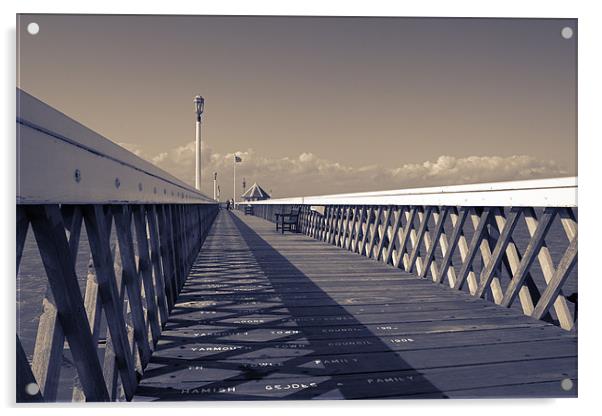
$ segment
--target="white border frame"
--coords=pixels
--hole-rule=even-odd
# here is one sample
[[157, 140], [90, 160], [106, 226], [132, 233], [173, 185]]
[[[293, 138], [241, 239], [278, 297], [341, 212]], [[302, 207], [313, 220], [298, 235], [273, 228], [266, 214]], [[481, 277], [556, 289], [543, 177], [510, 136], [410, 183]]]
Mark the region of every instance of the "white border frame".
[[[600, 7], [597, 2], [556, 0], [540, 1], [509, 0], [484, 2], [475, 0], [404, 2], [344, 0], [306, 0], [302, 2], [283, 2], [274, 0], [186, 1], [161, 2], [108, 0], [101, 2], [84, 2], [73, 0], [16, 0], [2, 3], [1, 19], [7, 36], [3, 45], [5, 63], [2, 67], [4, 107], [2, 113], [7, 138], [15, 137], [14, 123], [15, 117], [14, 91], [15, 85], [15, 12], [75, 13], [256, 14], [386, 15], [391, 16], [471, 16], [494, 17], [570, 17], [579, 19], [579, 172], [581, 188], [579, 196], [581, 230], [580, 235], [580, 273], [598, 275], [599, 209], [601, 200], [599, 187], [602, 126], [599, 115], [599, 98], [602, 94], [602, 57], [598, 50], [602, 40]], [[220, 416], [230, 414], [261, 415], [273, 414], [306, 415], [308, 411], [342, 411], [351, 416], [377, 410], [386, 414], [428, 412], [450, 415], [505, 415], [509, 412], [535, 411], [553, 415], [578, 414], [598, 405], [600, 377], [597, 366], [600, 341], [597, 293], [602, 293], [602, 280], [593, 278], [581, 280], [581, 290], [579, 350], [580, 368], [579, 400], [512, 400], [412, 402], [376, 401], [363, 402], [227, 403], [186, 404], [154, 403], [128, 409], [143, 411], [147, 415], [163, 415], [166, 408], [201, 407]], [[0, 355], [6, 368], [11, 368], [1, 380], [3, 404], [9, 408], [14, 401], [14, 299], [14, 281], [8, 278], [4, 292], [5, 343], [0, 343]], [[3, 229], [15, 229], [15, 141], [4, 140], [3, 162], [5, 183], [5, 203], [0, 205]], [[6, 276], [14, 276], [14, 233], [6, 232], [0, 250], [0, 264], [7, 266]], [[83, 406], [47, 405], [41, 406], [45, 415], [80, 414]], [[84, 405], [91, 414], [106, 415], [107, 405]]]

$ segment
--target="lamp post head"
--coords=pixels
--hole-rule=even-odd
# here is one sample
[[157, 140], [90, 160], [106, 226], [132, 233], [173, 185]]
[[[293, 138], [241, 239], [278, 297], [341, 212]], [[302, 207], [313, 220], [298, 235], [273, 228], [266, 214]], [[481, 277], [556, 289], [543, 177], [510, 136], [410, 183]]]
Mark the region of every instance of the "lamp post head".
[[214, 177], [214, 180], [217, 180], [217, 172], [215, 172], [213, 173]]
[[204, 110], [204, 99], [201, 95], [197, 95], [194, 99], [193, 101], [195, 105], [195, 109], [196, 113], [197, 121], [201, 122], [201, 116]]

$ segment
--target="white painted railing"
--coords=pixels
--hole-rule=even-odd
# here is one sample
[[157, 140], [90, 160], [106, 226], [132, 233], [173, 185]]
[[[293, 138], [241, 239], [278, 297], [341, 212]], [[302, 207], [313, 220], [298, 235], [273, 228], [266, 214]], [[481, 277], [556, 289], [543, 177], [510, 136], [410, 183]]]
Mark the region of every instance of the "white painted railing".
[[23, 91], [17, 89], [17, 204], [63, 203], [195, 203], [215, 203], [212, 199], [168, 173], [123, 148]]
[[527, 207], [577, 207], [577, 177], [563, 177], [558, 178], [460, 185], [436, 187], [415, 188], [370, 192], [283, 198], [252, 202], [247, 203], [260, 205], [273, 204], [316, 205], [430, 205], [467, 206], [504, 206]]
[[298, 230], [312, 237], [415, 274], [421, 278], [430, 278], [436, 283], [446, 283], [453, 289], [466, 291], [475, 296], [485, 298], [505, 307], [519, 306], [525, 314], [552, 322], [570, 331], [575, 328], [577, 313], [577, 279], [575, 271], [577, 261], [577, 177], [409, 189], [388, 191], [288, 198], [251, 202], [253, 214], [275, 222], [275, 214], [299, 209]]

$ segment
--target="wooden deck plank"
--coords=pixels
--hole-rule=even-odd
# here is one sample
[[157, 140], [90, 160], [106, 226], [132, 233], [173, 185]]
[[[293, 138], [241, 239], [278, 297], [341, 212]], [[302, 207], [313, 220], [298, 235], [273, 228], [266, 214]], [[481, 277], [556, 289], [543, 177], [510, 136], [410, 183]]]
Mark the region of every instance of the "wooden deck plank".
[[[576, 368], [577, 342], [575, 334], [509, 309], [469, 296], [343, 249], [297, 234], [276, 234], [274, 225], [264, 220], [221, 211], [192, 269], [139, 386], [135, 400], [233, 400], [464, 397], [556, 397], [576, 395]], [[567, 392], [561, 388], [561, 380], [573, 379], [574, 388]]]

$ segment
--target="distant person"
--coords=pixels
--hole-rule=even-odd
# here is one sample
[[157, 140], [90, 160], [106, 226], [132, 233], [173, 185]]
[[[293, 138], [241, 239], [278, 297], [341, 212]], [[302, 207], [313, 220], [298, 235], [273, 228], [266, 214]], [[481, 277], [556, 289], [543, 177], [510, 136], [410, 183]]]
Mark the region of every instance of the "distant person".
[[229, 212], [230, 208], [230, 200], [227, 200], [226, 203], [226, 208]]

